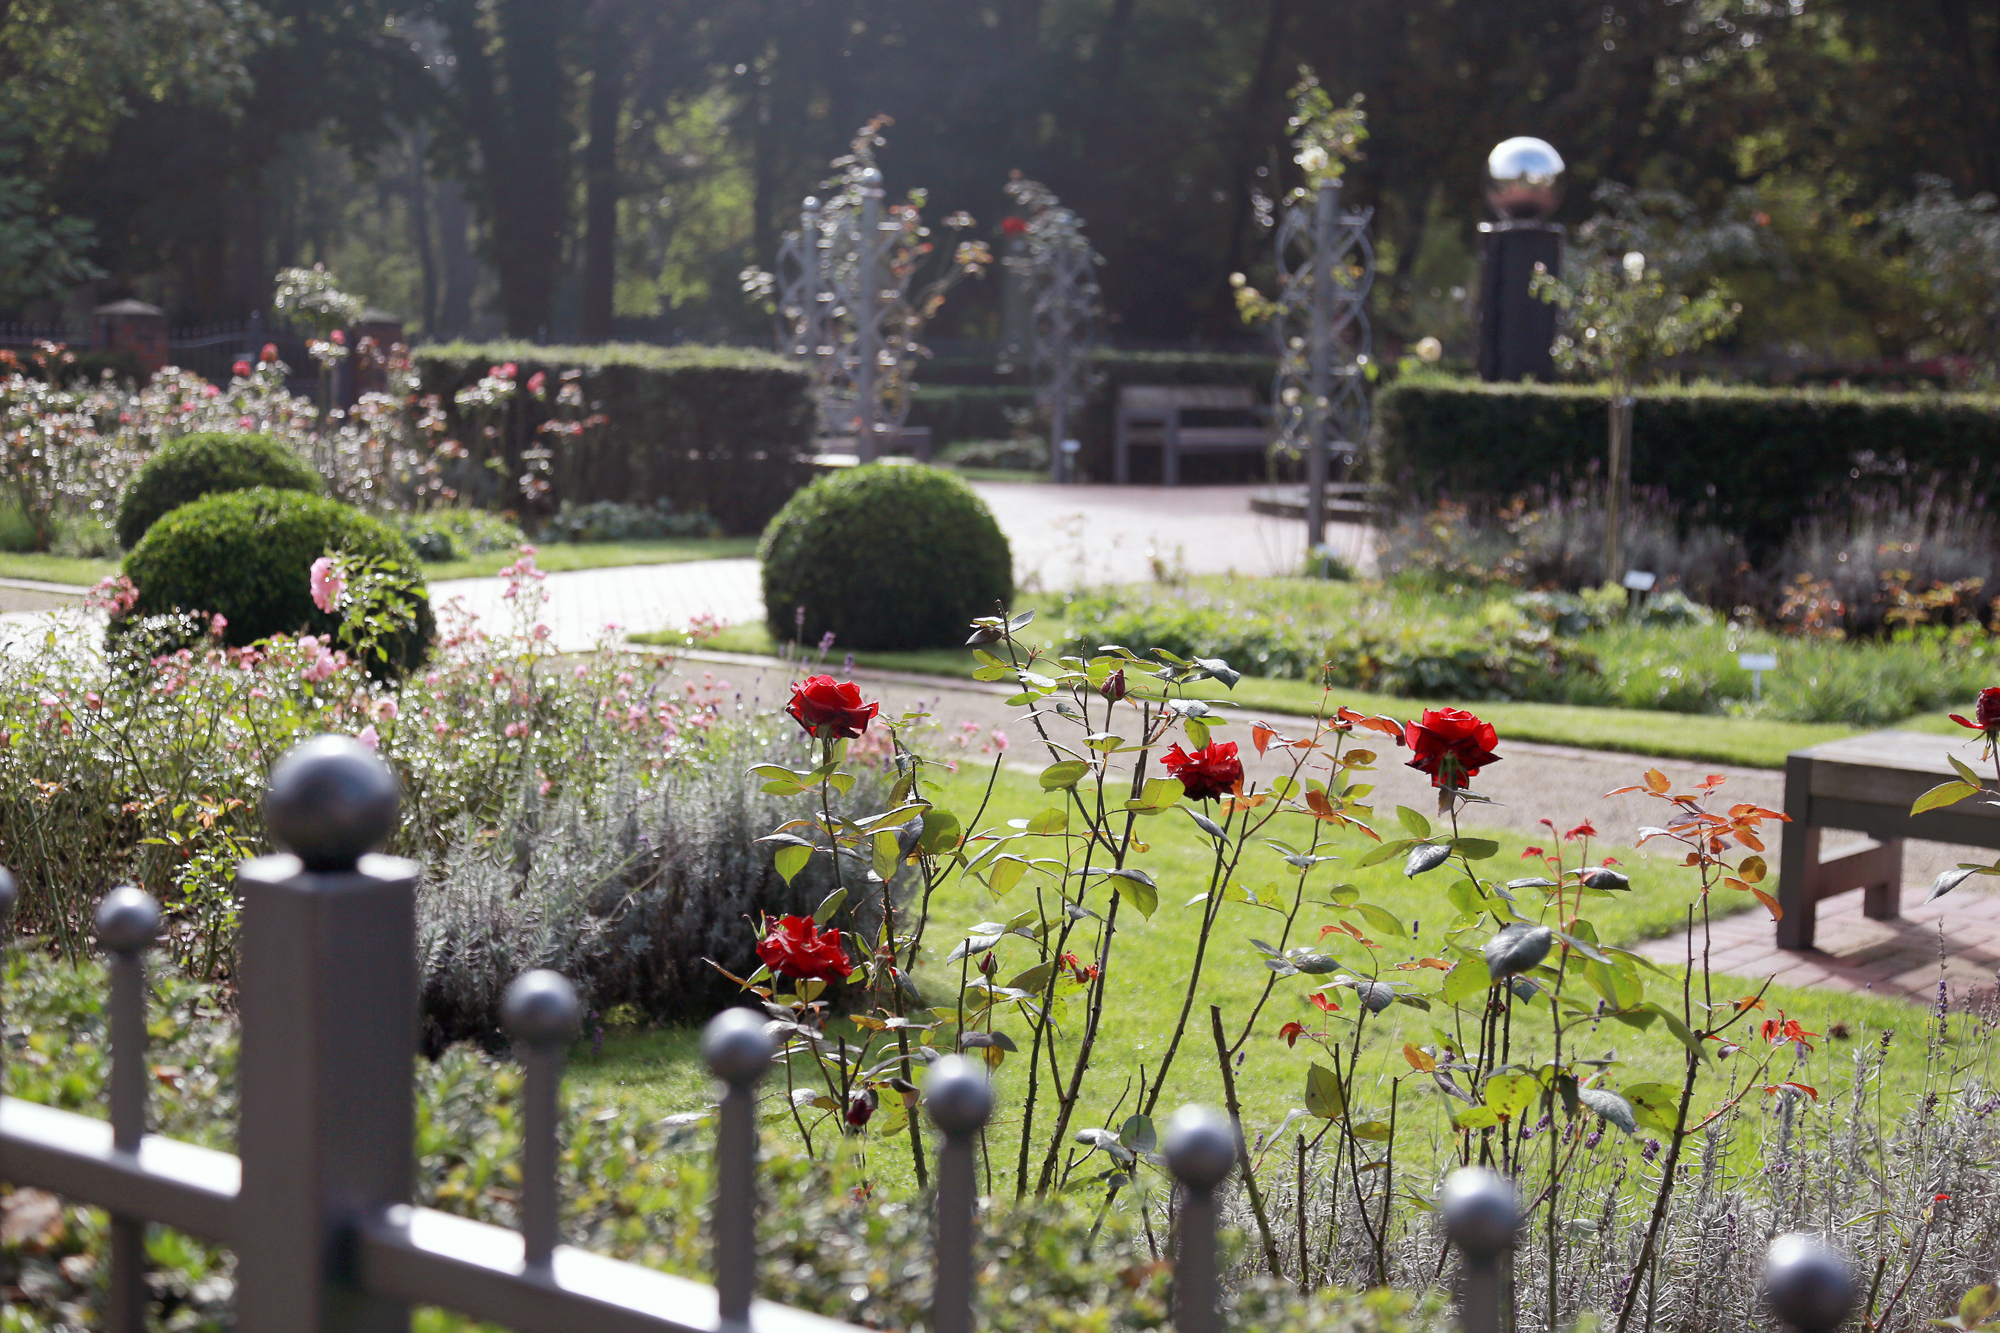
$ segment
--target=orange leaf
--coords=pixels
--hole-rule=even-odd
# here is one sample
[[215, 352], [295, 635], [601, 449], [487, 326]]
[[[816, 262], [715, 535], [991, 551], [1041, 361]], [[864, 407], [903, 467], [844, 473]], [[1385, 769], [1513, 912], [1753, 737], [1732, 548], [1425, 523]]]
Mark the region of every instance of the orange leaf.
[[1265, 753], [1270, 741], [1279, 734], [1272, 728], [1261, 721], [1253, 725], [1251, 735], [1257, 752], [1261, 755]]
[[1724, 784], [1726, 780], [1725, 776], [1720, 774], [1711, 774], [1695, 785], [1701, 790], [1712, 790]]
[[1412, 1068], [1420, 1072], [1433, 1072], [1436, 1067], [1436, 1059], [1407, 1042], [1403, 1048], [1403, 1054]]
[[1765, 850], [1764, 844], [1753, 834], [1747, 830], [1739, 830], [1736, 834], [1736, 838], [1739, 843], [1750, 850], [1760, 852]]
[[1766, 1007], [1761, 997], [1753, 995], [1743, 997], [1735, 1002], [1735, 1009], [1739, 1012], [1746, 1010], [1762, 1010]]
[[1658, 794], [1664, 794], [1669, 791], [1671, 784], [1667, 776], [1656, 769], [1648, 769], [1644, 775], [1644, 783], [1649, 790]]
[[1774, 922], [1782, 920], [1783, 911], [1777, 900], [1761, 889], [1751, 888], [1751, 892], [1769, 911]]
[[1634, 785], [1618, 788], [1605, 794], [1606, 798], [1637, 792], [1645, 790], [1642, 786]]
[[1749, 891], [1752, 886], [1744, 880], [1734, 877], [1725, 877], [1723, 883], [1728, 887], [1743, 891]]

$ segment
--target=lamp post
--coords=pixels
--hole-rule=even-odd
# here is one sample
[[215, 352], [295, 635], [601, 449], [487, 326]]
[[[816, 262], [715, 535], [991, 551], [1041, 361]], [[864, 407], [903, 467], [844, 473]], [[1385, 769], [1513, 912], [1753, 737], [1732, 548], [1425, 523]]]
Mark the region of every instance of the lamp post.
[[1552, 274], [1560, 274], [1563, 227], [1548, 220], [1559, 205], [1565, 164], [1556, 149], [1538, 138], [1517, 137], [1504, 140], [1488, 155], [1485, 194], [1499, 220], [1481, 223], [1482, 260], [1478, 371], [1486, 381], [1552, 380], [1555, 372], [1552, 350], [1556, 332], [1557, 309], [1529, 293], [1538, 264]]

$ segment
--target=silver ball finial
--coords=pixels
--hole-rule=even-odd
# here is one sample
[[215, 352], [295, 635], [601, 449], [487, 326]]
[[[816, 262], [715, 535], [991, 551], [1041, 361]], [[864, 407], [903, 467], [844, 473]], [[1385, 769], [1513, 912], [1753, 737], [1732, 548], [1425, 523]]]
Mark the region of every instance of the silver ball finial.
[[4, 925], [16, 905], [18, 897], [18, 887], [14, 875], [8, 869], [0, 868], [0, 925]]
[[1489, 154], [1484, 175], [1487, 200], [1498, 216], [1508, 219], [1540, 220], [1550, 217], [1561, 203], [1563, 175], [1567, 167], [1559, 153], [1543, 140], [1519, 135], [1499, 143]]
[[1763, 1282], [1764, 1296], [1778, 1319], [1803, 1333], [1828, 1333], [1843, 1322], [1854, 1306], [1856, 1294], [1851, 1266], [1845, 1253], [1808, 1233], [1794, 1232], [1777, 1236], [1768, 1247]]
[[701, 1045], [702, 1055], [711, 1072], [734, 1089], [745, 1089], [752, 1085], [767, 1071], [777, 1049], [767, 1031], [765, 1017], [755, 1010], [739, 1007], [726, 1010], [711, 1020], [704, 1029]]
[[322, 734], [298, 745], [273, 768], [264, 801], [265, 820], [274, 842], [299, 857], [308, 870], [322, 873], [352, 870], [361, 856], [383, 847], [396, 825], [400, 791], [394, 774], [374, 751], [349, 737]]
[[993, 1094], [987, 1073], [971, 1060], [959, 1055], [946, 1055], [932, 1064], [926, 1079], [924, 1103], [931, 1120], [948, 1138], [959, 1139], [970, 1136], [986, 1125], [993, 1108]]
[[1225, 1179], [1236, 1164], [1237, 1152], [1235, 1128], [1228, 1116], [1210, 1106], [1188, 1105], [1177, 1110], [1167, 1121], [1163, 1141], [1163, 1151], [1169, 1167], [1177, 1179], [1192, 1190], [1211, 1191]]
[[581, 1028], [582, 1007], [574, 988], [562, 974], [546, 969], [535, 969], [517, 976], [505, 989], [501, 1009], [503, 1025], [509, 1036], [523, 1045], [531, 1047], [556, 1046], [572, 1040]]
[[883, 182], [883, 176], [878, 168], [870, 166], [862, 169], [857, 176], [858, 181], [864, 189], [881, 189]]
[[1473, 1262], [1487, 1264], [1514, 1246], [1519, 1219], [1515, 1187], [1507, 1177], [1485, 1168], [1473, 1167], [1456, 1170], [1448, 1178], [1437, 1202], [1448, 1238]]
[[136, 887], [123, 886], [114, 889], [102, 900], [95, 915], [95, 927], [98, 938], [104, 948], [117, 954], [135, 954], [149, 947], [156, 938], [161, 920], [161, 911], [158, 903], [151, 895]]

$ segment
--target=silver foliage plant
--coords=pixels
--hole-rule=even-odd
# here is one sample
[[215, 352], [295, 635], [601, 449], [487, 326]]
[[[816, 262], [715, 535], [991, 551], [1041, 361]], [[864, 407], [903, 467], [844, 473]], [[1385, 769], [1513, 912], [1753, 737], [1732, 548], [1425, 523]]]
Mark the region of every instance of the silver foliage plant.
[[[1990, 1167], [2000, 1154], [2000, 1089], [1992, 1069], [2000, 1047], [2000, 1000], [1991, 989], [1972, 1007], [1947, 1007], [1942, 984], [1938, 1002], [1912, 1030], [1855, 1028], [1835, 1041], [1815, 1033], [1787, 1069], [1773, 1065], [1762, 1081], [1742, 1058], [1722, 1111], [1696, 1136], [1628, 1327], [1681, 1333], [1761, 1333], [1773, 1326], [1758, 1289], [1767, 1245], [1777, 1234], [1803, 1230], [1823, 1236], [1853, 1255], [1863, 1328], [1920, 1328], [1951, 1314], [1967, 1291], [1991, 1281], [2000, 1241], [2000, 1181]], [[1376, 1253], [1368, 1228], [1389, 1221], [1389, 1285], [1407, 1291], [1445, 1296], [1454, 1271], [1437, 1218], [1427, 1207], [1453, 1163], [1442, 1158], [1429, 1177], [1406, 1166], [1403, 1197], [1384, 1213], [1376, 1195], [1361, 1197], [1333, 1171], [1330, 1148], [1299, 1151], [1300, 1137], [1283, 1130], [1250, 1143], [1286, 1275], [1312, 1285], [1367, 1286], [1374, 1280]], [[1605, 1124], [1565, 1172], [1557, 1222], [1565, 1237], [1552, 1283], [1543, 1222], [1524, 1231], [1513, 1261], [1514, 1327], [1521, 1333], [1549, 1330], [1549, 1294], [1555, 1293], [1556, 1328], [1611, 1327], [1636, 1261], [1663, 1153], [1648, 1141], [1635, 1158]], [[1892, 1048], [1914, 1042], [1924, 1046], [1923, 1071], [1904, 1086], [1887, 1064]], [[1255, 1235], [1250, 1203], [1240, 1194], [1231, 1202], [1238, 1226]], [[1264, 1266], [1253, 1248], [1245, 1247], [1238, 1277], [1246, 1281]], [[1523, 1179], [1524, 1204], [1538, 1187]]]
[[[810, 913], [832, 888], [831, 868], [817, 865], [786, 884], [757, 839], [785, 817], [784, 802], [761, 792], [745, 772], [755, 764], [799, 762], [805, 742], [767, 724], [730, 720], [706, 733], [700, 756], [657, 773], [620, 765], [600, 784], [573, 784], [543, 797], [535, 781], [521, 784], [498, 819], [468, 818], [441, 855], [427, 861], [419, 901], [418, 937], [429, 1041], [493, 1034], [500, 993], [520, 971], [550, 967], [576, 980], [598, 1012], [627, 1003], [655, 1020], [696, 1020], [731, 1002], [736, 990], [707, 960], [743, 975], [757, 967], [754, 948], [765, 914]], [[882, 808], [887, 788], [878, 769], [861, 766], [856, 786], [840, 800], [844, 814]]]

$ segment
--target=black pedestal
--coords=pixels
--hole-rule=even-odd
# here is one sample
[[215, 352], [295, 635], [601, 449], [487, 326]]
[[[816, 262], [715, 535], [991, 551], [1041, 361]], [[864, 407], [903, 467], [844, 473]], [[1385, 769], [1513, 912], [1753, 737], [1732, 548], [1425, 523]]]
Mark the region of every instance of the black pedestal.
[[1486, 381], [1552, 380], [1556, 374], [1551, 353], [1557, 321], [1558, 308], [1529, 294], [1530, 281], [1539, 263], [1552, 273], [1560, 273], [1562, 226], [1528, 219], [1482, 223], [1482, 261], [1478, 372]]

